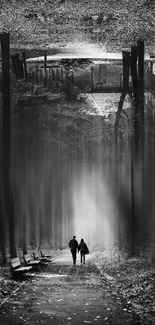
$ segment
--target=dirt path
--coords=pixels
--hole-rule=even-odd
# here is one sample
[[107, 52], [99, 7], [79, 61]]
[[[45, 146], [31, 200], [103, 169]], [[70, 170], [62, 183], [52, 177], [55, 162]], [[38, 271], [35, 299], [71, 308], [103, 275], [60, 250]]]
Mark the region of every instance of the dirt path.
[[[90, 103], [91, 103], [95, 110], [97, 115], [102, 116], [108, 117], [111, 114], [115, 115], [117, 111], [121, 93], [107, 93], [103, 92], [105, 93], [95, 93], [87, 94], [87, 97]], [[126, 99], [124, 103], [124, 108], [129, 108], [130, 106], [130, 104]]]
[[39, 324], [51, 325], [72, 324], [76, 325], [85, 324], [111, 324], [115, 325], [120, 324], [141, 324], [139, 321], [135, 321], [135, 316], [123, 309], [122, 304], [120, 304], [120, 298], [114, 296], [112, 292], [110, 292], [109, 287], [106, 283], [107, 279], [103, 278], [95, 265], [91, 261], [91, 255], [87, 260], [86, 265], [80, 265], [79, 256], [78, 257], [77, 265], [73, 267], [70, 253], [66, 253], [65, 255], [57, 258], [40, 272], [35, 272], [32, 276], [31, 280], [23, 283], [21, 287], [2, 307], [0, 311], [0, 324], [4, 325], [13, 324], [23, 325], [24, 324], [30, 325]]

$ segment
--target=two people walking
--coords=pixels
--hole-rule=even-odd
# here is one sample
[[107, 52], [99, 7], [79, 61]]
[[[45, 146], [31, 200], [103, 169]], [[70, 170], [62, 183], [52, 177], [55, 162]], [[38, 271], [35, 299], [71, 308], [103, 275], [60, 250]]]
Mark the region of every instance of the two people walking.
[[85, 255], [89, 253], [88, 247], [87, 246], [85, 242], [84, 243], [84, 239], [81, 239], [81, 241], [79, 245], [78, 244], [77, 239], [76, 241], [76, 236], [72, 236], [74, 237], [70, 240], [69, 244], [69, 248], [70, 247], [73, 260], [73, 264], [76, 264], [76, 259], [77, 252], [78, 250], [78, 254], [80, 250], [81, 263], [85, 264]]

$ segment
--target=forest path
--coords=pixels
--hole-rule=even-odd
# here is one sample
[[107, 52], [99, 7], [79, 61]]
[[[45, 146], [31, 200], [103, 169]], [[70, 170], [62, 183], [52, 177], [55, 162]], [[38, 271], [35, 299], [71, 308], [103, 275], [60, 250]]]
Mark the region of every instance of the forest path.
[[51, 325], [59, 325], [63, 324], [67, 325], [94, 324], [102, 325], [107, 324], [111, 324], [115, 325], [120, 324], [124, 325], [127, 324], [142, 324], [136, 320], [134, 315], [125, 311], [120, 303], [120, 298], [115, 296], [107, 282], [107, 279], [102, 277], [99, 270], [91, 260], [91, 255], [86, 260], [86, 265], [80, 265], [79, 256], [78, 257], [76, 266], [72, 265], [72, 259], [69, 251], [63, 255], [56, 258], [47, 266], [42, 268], [40, 272], [33, 273], [31, 279], [23, 283], [20, 289], [11, 296], [10, 300], [3, 305], [0, 311], [0, 324], [6, 325], [11, 324], [16, 324], [21, 325], [25, 324], [30, 325], [38, 324]]
[[[122, 93], [109, 93], [101, 92], [99, 93], [95, 92], [93, 93], [87, 94], [87, 100], [94, 108], [97, 115], [107, 117], [105, 118], [110, 118], [110, 117], [112, 114], [115, 120], [115, 115], [117, 111], [121, 94]], [[124, 103], [124, 107], [125, 109], [130, 107], [130, 103], [126, 99]]]
[[113, 114], [117, 112], [118, 103], [119, 103], [120, 94], [118, 93], [112, 93], [114, 94], [106, 93], [90, 93], [92, 94], [87, 94], [87, 98], [91, 103], [95, 110], [97, 115], [102, 116], [108, 117], [110, 115], [108, 114]]

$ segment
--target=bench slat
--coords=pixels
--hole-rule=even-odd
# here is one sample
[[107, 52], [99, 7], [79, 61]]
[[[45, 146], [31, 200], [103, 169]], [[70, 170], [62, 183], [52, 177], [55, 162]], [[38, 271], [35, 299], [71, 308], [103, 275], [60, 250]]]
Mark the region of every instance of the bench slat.
[[33, 268], [31, 267], [33, 266], [28, 266], [30, 267], [21, 267], [14, 270], [16, 272], [24, 271], [28, 271]]
[[16, 268], [20, 266], [21, 264], [17, 262], [12, 264], [11, 264], [13, 268]]
[[32, 264], [36, 265], [40, 263], [40, 261], [36, 260], [37, 261], [33, 260], [28, 262], [31, 264]]
[[11, 259], [11, 264], [12, 268], [16, 268], [20, 266], [21, 266], [21, 264], [18, 256], [17, 258], [15, 258]]

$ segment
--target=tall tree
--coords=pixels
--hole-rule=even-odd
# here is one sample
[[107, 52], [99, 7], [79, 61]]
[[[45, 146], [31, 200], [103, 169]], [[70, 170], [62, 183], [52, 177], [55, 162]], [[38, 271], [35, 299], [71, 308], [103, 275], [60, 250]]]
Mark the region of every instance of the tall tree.
[[23, 61], [24, 69], [25, 79], [29, 78], [28, 77], [27, 70], [26, 59], [25, 52], [22, 52]]
[[119, 102], [118, 109], [116, 114], [115, 127], [115, 146], [117, 149], [118, 133], [119, 123], [122, 111], [125, 98], [128, 93], [132, 100], [132, 96], [131, 91], [129, 87], [129, 73], [130, 57], [130, 53], [128, 52], [123, 51], [122, 53], [123, 57], [123, 86], [121, 96]]
[[[138, 41], [136, 46], [131, 46], [131, 71], [133, 87], [134, 101], [134, 135], [132, 140], [131, 157], [131, 184], [132, 206], [132, 222], [131, 220], [132, 228], [132, 253], [134, 254], [138, 252], [138, 243], [140, 234], [139, 221], [138, 219], [140, 215], [141, 220], [143, 220], [144, 206], [143, 207], [144, 193], [144, 41]], [[135, 200], [136, 191], [140, 192], [141, 202], [141, 206], [143, 206], [140, 210], [140, 208]]]
[[0, 171], [1, 169], [0, 178], [1, 189], [0, 194], [1, 192], [0, 201], [0, 250], [2, 257], [2, 264], [6, 264], [7, 260], [6, 255], [6, 248], [5, 246], [6, 242], [5, 238], [6, 234], [5, 232], [6, 230], [5, 219], [3, 203], [3, 178], [2, 161], [2, 154], [3, 156], [2, 147], [2, 137], [0, 137], [0, 144], [1, 142], [0, 149]]
[[[6, 255], [6, 246], [5, 248], [6, 240], [6, 232], [5, 234], [6, 229], [4, 213], [3, 204], [3, 190], [2, 186], [1, 186], [1, 190], [0, 205], [0, 250], [2, 257], [2, 264], [6, 264], [7, 260]], [[1, 176], [1, 185], [2, 185], [2, 174]], [[1, 169], [2, 171], [2, 166]]]
[[131, 191], [131, 217], [130, 224], [131, 222], [129, 234], [130, 232], [130, 252], [133, 256], [136, 252], [136, 245], [137, 227], [136, 219], [135, 202], [135, 188], [134, 184], [135, 174], [135, 163], [136, 155], [138, 151], [139, 127], [138, 103], [138, 83], [137, 62], [137, 46], [132, 46], [131, 49], [131, 56], [130, 65], [132, 80], [133, 91], [134, 103], [133, 112], [134, 118], [133, 116], [134, 124], [134, 131], [133, 135], [131, 139]]
[[9, 33], [2, 33], [1, 36], [1, 41], [2, 63], [2, 92], [3, 106], [2, 110], [3, 120], [3, 134], [2, 132], [3, 141], [2, 139], [3, 144], [2, 148], [3, 148], [2, 160], [3, 182], [3, 188], [4, 208], [8, 218], [9, 228], [10, 252], [12, 258], [17, 256], [15, 242], [15, 223], [14, 208], [14, 204], [12, 192], [11, 175], [11, 111], [10, 88], [10, 40]]
[[[115, 154], [115, 164], [116, 168], [115, 173], [115, 180], [117, 185], [115, 186], [119, 186], [119, 175], [120, 155], [120, 151], [122, 144], [119, 146], [118, 140], [119, 130], [119, 125], [121, 117], [121, 115], [123, 111], [123, 106], [126, 95], [129, 95], [132, 102], [132, 95], [131, 90], [129, 87], [129, 76], [130, 56], [130, 52], [126, 52], [124, 51], [122, 52], [123, 60], [123, 83], [122, 92], [120, 98], [116, 115], [115, 124], [114, 136]], [[120, 215], [118, 216], [119, 230], [119, 243], [121, 247], [121, 224]], [[123, 199], [122, 197], [122, 204], [125, 205], [126, 200], [125, 196]], [[120, 136], [120, 141], [122, 141], [121, 138]]]
[[145, 202], [144, 198], [145, 196], [144, 189], [145, 169], [145, 123], [144, 104], [144, 41], [141, 40], [137, 42], [138, 54], [138, 71], [139, 101], [138, 103], [139, 107], [139, 118], [140, 122], [139, 129], [140, 134], [139, 135], [139, 162], [141, 167], [140, 169], [139, 186], [141, 189], [141, 212], [140, 210], [141, 218], [141, 236], [145, 230], [144, 220], [145, 216]]

